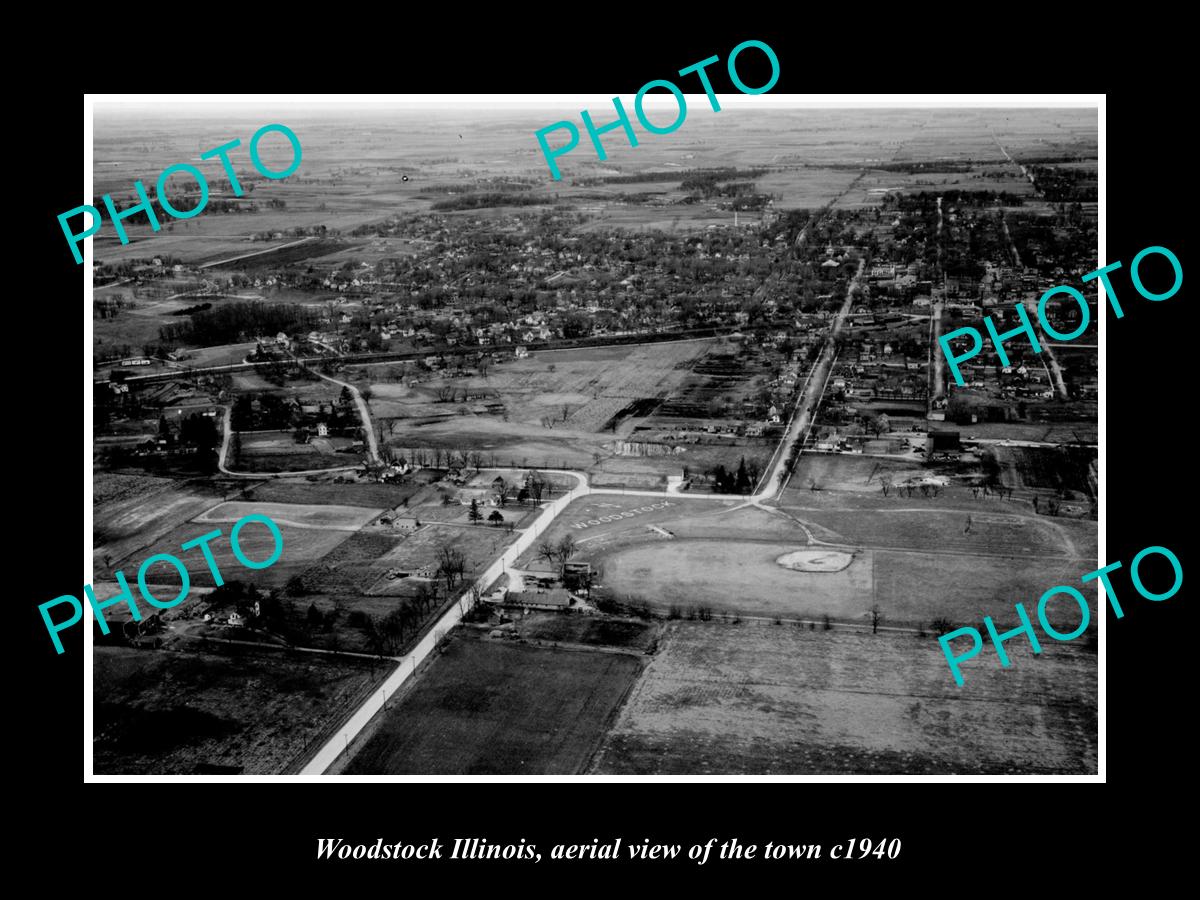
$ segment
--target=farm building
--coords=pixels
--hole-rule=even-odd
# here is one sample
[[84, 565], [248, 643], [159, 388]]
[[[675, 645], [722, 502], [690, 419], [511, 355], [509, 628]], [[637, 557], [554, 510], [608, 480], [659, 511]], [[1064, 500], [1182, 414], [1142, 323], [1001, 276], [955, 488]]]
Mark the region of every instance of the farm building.
[[961, 451], [960, 432], [947, 430], [937, 431], [930, 430], [927, 440], [927, 453], [950, 452], [956, 453]]
[[536, 592], [530, 591], [507, 591], [503, 605], [509, 607], [554, 611], [569, 609], [572, 603], [572, 597], [567, 590], [559, 588], [553, 588], [548, 590]]

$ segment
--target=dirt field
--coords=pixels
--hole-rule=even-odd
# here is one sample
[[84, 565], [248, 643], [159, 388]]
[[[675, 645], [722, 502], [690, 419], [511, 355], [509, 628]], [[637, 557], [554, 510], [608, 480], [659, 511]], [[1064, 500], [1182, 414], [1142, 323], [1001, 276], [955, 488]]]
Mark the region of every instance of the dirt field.
[[600, 774], [930, 774], [1095, 773], [1097, 749], [1097, 657], [1077, 642], [1046, 647], [1034, 657], [1025, 645], [1014, 645], [1011, 668], [1002, 669], [993, 654], [964, 665], [965, 686], [957, 688], [936, 639], [801, 629], [788, 626], [676, 622], [669, 626], [667, 636], [628, 699], [589, 772]]
[[94, 769], [97, 774], [191, 774], [198, 764], [238, 767], [248, 774], [279, 774], [329, 723], [363, 697], [388, 670], [389, 666], [352, 663], [311, 655], [296, 658], [279, 652], [211, 651], [154, 651], [101, 646], [94, 650]]
[[444, 645], [444, 650], [373, 726], [346, 766], [344, 774], [576, 774], [585, 769], [625, 695], [643, 668], [643, 658], [626, 654], [556, 650], [506, 644], [458, 633]]

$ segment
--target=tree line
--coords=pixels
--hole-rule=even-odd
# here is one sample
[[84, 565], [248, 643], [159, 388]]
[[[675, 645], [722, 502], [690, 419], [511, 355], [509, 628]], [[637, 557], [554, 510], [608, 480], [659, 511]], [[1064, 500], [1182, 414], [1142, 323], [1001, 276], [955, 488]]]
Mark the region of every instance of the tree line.
[[316, 311], [294, 304], [270, 304], [259, 301], [226, 303], [212, 309], [195, 312], [188, 323], [163, 325], [160, 329], [160, 339], [165, 343], [184, 343], [206, 346], [237, 342], [258, 335], [311, 330], [319, 320]]

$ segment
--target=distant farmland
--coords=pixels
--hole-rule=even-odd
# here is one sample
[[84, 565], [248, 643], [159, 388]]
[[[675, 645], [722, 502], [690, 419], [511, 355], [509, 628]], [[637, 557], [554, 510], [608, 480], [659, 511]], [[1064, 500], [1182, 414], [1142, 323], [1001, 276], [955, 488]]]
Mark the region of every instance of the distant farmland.
[[794, 626], [676, 622], [623, 708], [590, 773], [595, 774], [936, 774], [1096, 773], [1097, 761], [1097, 656], [1079, 642], [1046, 646], [1038, 657], [1014, 641], [1011, 667], [1003, 670], [991, 654], [964, 665], [965, 686], [956, 687], [935, 638], [806, 629]]

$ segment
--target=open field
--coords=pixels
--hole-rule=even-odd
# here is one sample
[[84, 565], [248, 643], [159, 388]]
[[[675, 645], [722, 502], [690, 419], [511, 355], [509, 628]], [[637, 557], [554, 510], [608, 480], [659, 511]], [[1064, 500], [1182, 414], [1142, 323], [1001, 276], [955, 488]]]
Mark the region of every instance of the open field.
[[[283, 538], [281, 557], [267, 569], [247, 570], [234, 556], [229, 539], [229, 528], [221, 527], [221, 536], [208, 543], [216, 563], [225, 581], [238, 580], [263, 588], [282, 586], [291, 576], [299, 574], [351, 535], [349, 531], [303, 527], [277, 522]], [[180, 526], [158, 538], [146, 543], [143, 550], [119, 561], [114, 559], [113, 569], [122, 568], [130, 578], [145, 558], [158, 553], [173, 554], [187, 566], [192, 583], [211, 586], [214, 581], [200, 548], [180, 552], [180, 545], [216, 528], [211, 522], [194, 521]], [[275, 541], [270, 531], [262, 523], [250, 523], [239, 534], [239, 545], [244, 555], [251, 560], [260, 561], [270, 558], [275, 548]], [[177, 572], [169, 563], [162, 562], [151, 567], [147, 578], [167, 584], [179, 584]], [[295, 515], [302, 515], [304, 507], [298, 507]]]
[[880, 492], [880, 476], [889, 476], [896, 482], [932, 474], [932, 470], [922, 466], [920, 459], [884, 459], [859, 455], [807, 452], [800, 457], [790, 483], [797, 488], [808, 488], [813, 481], [821, 491], [843, 491]]
[[221, 503], [222, 495], [219, 487], [199, 482], [186, 482], [146, 476], [122, 475], [98, 472], [94, 476], [95, 503], [93, 513], [93, 559], [98, 570], [107, 571], [106, 558], [116, 561], [124, 558], [146, 544], [153, 542], [207, 509]]
[[965, 685], [957, 688], [936, 639], [801, 629], [794, 626], [675, 622], [630, 696], [590, 771], [599, 774], [926, 774], [1095, 773], [1097, 762], [1097, 657], [1079, 642], [1044, 646], [1040, 656], [1033, 656], [1026, 643], [1010, 642], [1011, 668], [1001, 669], [994, 655], [986, 653], [964, 665]]
[[373, 384], [370, 405], [375, 416], [409, 418], [455, 416], [461, 403], [440, 401], [439, 392], [446, 388], [499, 398], [515, 434], [527, 434], [524, 427], [533, 426], [540, 433], [549, 419], [558, 428], [584, 432], [601, 432], [611, 416], [637, 399], [663, 397], [683, 382], [693, 362], [707, 352], [713, 341], [708, 339], [690, 341], [535, 352], [525, 359], [515, 360], [490, 369], [486, 377], [441, 378], [411, 386], [385, 383]]
[[405, 693], [367, 728], [343, 774], [573, 774], [585, 769], [625, 695], [641, 671], [643, 660], [626, 654], [557, 650], [504, 644], [474, 637], [459, 631]]
[[370, 661], [350, 662], [344, 657], [301, 656], [231, 647], [208, 651], [153, 651], [98, 646], [93, 652], [95, 703], [93, 746], [95, 771], [99, 774], [193, 774], [197, 765], [230, 766], [251, 774], [279, 774], [336, 716], [353, 707], [392, 664], [372, 665]]
[[658, 624], [634, 619], [617, 619], [609, 616], [577, 615], [532, 612], [514, 620], [512, 627], [513, 633], [530, 642], [561, 643], [613, 647], [650, 653], [658, 639], [661, 629]]
[[800, 548], [804, 545], [730, 539], [674, 540], [616, 552], [604, 559], [604, 587], [618, 596], [635, 595], [657, 610], [708, 607], [719, 613], [728, 611], [765, 616], [799, 617], [828, 612], [836, 617], [849, 618], [851, 609], [857, 617], [870, 605], [872, 563], [868, 554], [857, 555], [847, 568], [838, 572], [800, 572], [776, 563], [777, 559]]
[[353, 443], [353, 438], [341, 437], [313, 438], [309, 444], [297, 444], [290, 430], [264, 433], [239, 433], [240, 449], [228, 464], [232, 470], [243, 472], [298, 472], [354, 465], [361, 461], [363, 453], [340, 453], [336, 451], [348, 447]]
[[[435, 524], [426, 524], [409, 535], [388, 554], [378, 560], [381, 567], [414, 570], [426, 568], [436, 569], [438, 550], [444, 547], [455, 547], [465, 555], [467, 566], [465, 574], [469, 583], [474, 572], [480, 572], [511, 543], [516, 540], [517, 535], [506, 530], [484, 526], [462, 526]], [[371, 591], [378, 594], [406, 593], [408, 589], [402, 580], [380, 582]]]
[[[1074, 550], [1062, 531], [1049, 519], [1031, 515], [1024, 511], [1005, 512], [989, 509], [961, 512], [930, 506], [919, 506], [911, 502], [889, 508], [881, 505], [867, 516], [862, 509], [791, 510], [804, 524], [821, 527], [818, 538], [830, 543], [881, 548], [897, 548], [933, 552], [955, 552], [1017, 556], [1074, 556]], [[967, 516], [971, 519], [970, 533], [965, 532]]]
[[356, 531], [381, 513], [383, 509], [321, 504], [307, 505], [256, 501], [234, 501], [223, 503], [196, 517], [193, 521], [205, 523], [232, 523], [249, 514], [264, 515], [281, 525], [291, 525], [297, 528], [308, 528], [337, 531]]
[[352, 535], [312, 565], [300, 578], [304, 592], [318, 594], [364, 594], [390, 567], [377, 562], [395, 549], [405, 538], [382, 534], [359, 532]]
[[399, 506], [404, 499], [413, 496], [422, 486], [409, 482], [402, 484], [391, 484], [367, 482], [360, 484], [337, 484], [327, 481], [311, 481], [279, 478], [263, 482], [254, 487], [252, 497], [256, 505], [265, 503], [341, 505], [371, 508], [378, 510]]
[[[1052, 586], [1064, 584], [1079, 586], [1079, 577], [1095, 568], [1091, 563], [1004, 556], [856, 550], [848, 567], [839, 572], [802, 572], [777, 563], [779, 557], [805, 547], [803, 543], [784, 544], [735, 538], [661, 541], [648, 536], [652, 543], [608, 553], [601, 557], [604, 590], [620, 599], [632, 597], [661, 614], [674, 609], [683, 614], [706, 608], [717, 614], [812, 619], [827, 615], [836, 622], [863, 622], [873, 604], [881, 609], [884, 624], [916, 628], [941, 616], [955, 623], [977, 623], [987, 614], [999, 624], [1019, 624], [1013, 604], [1020, 600], [1030, 612], [1041, 595]], [[1068, 602], [1048, 610], [1049, 621], [1065, 632], [1072, 631], [1080, 619], [1076, 606]], [[1095, 611], [1095, 589], [1090, 587], [1082, 591]]]
[[[615, 494], [596, 494], [576, 500], [561, 513], [543, 535], [544, 539], [556, 542], [569, 533], [579, 545], [579, 553], [572, 558], [582, 562], [598, 559], [601, 553], [614, 547], [664, 539], [650, 526], [671, 527], [680, 519], [710, 518], [726, 508], [726, 504], [710, 501], [689, 500], [681, 496], [626, 496]], [[520, 567], [534, 569], [548, 568], [547, 564], [539, 560], [534, 546], [521, 556], [516, 564]], [[732, 497], [727, 504], [731, 506], [736, 502]]]

